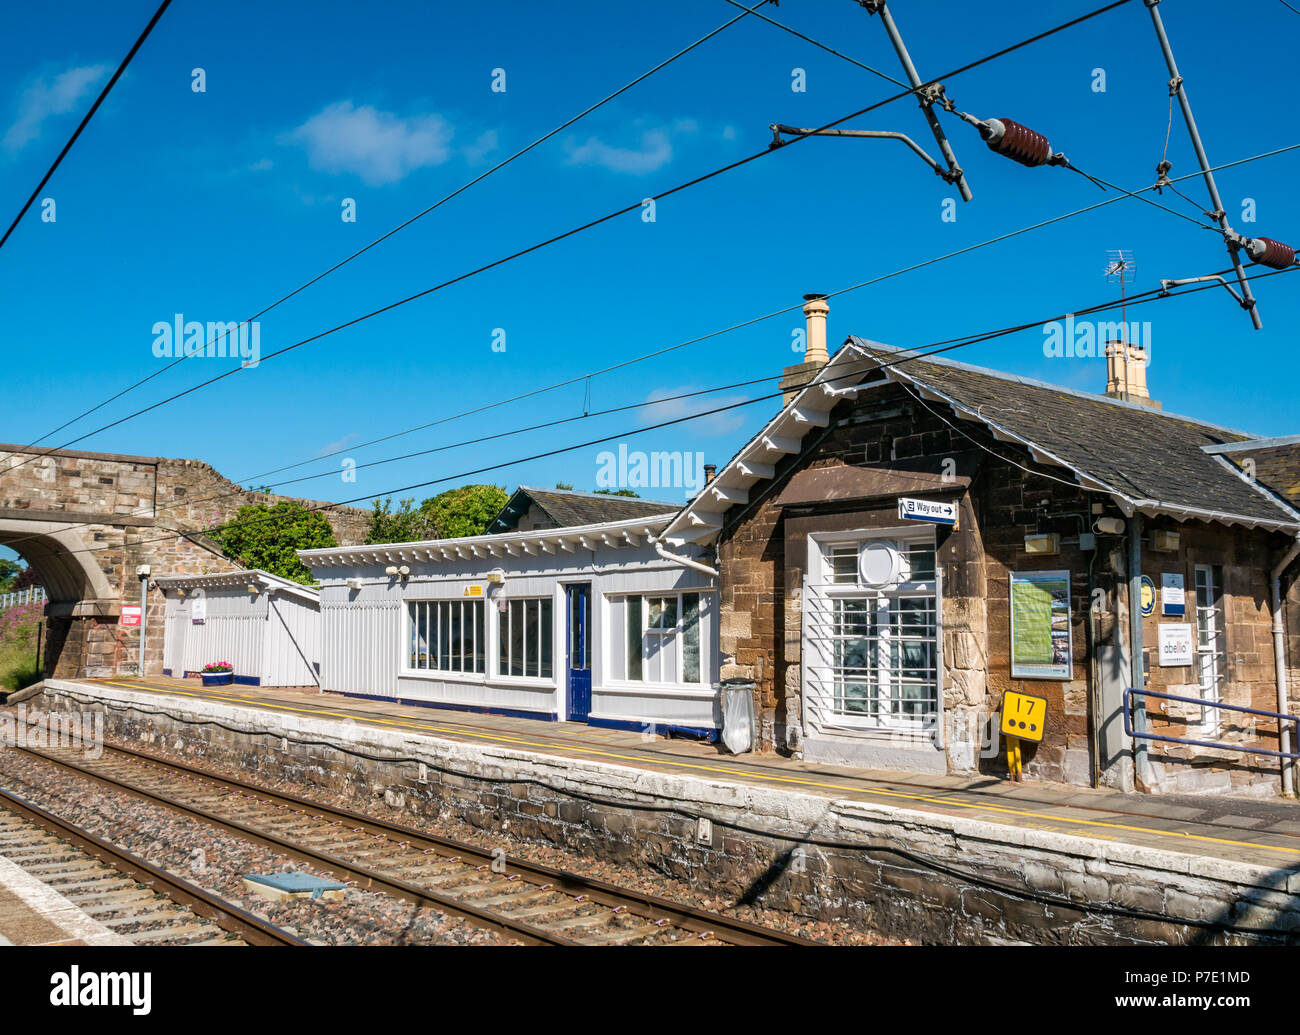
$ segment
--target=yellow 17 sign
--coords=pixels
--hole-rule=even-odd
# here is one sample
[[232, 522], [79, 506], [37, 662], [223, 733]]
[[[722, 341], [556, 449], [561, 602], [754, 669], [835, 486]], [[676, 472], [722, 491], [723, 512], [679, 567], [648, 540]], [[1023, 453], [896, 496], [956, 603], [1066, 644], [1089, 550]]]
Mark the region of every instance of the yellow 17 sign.
[[1042, 740], [1047, 710], [1047, 700], [1043, 698], [1012, 691], [1006, 691], [1003, 698], [1001, 717], [1001, 732], [1006, 736], [1036, 742]]

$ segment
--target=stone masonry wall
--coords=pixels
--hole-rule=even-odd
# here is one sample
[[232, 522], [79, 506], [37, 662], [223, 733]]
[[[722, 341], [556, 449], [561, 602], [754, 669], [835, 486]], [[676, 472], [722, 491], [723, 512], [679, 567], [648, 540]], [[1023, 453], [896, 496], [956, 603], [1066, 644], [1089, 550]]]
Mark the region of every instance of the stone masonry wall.
[[[1131, 766], [1130, 758], [1096, 760], [1091, 644], [1128, 647], [1127, 536], [1098, 536], [1096, 553], [1079, 549], [1079, 534], [1094, 523], [1093, 503], [1101, 503], [1105, 515], [1122, 517], [1106, 497], [1064, 483], [1058, 471], [1037, 466], [1022, 448], [994, 440], [982, 427], [921, 405], [902, 389], [889, 387], [863, 403], [844, 401], [832, 413], [830, 427], [803, 457], [787, 457], [756, 501], [729, 510], [719, 542], [722, 653], [729, 660], [722, 675], [755, 678], [761, 750], [786, 750], [800, 721], [802, 593], [808, 531], [897, 526], [894, 499], [783, 506], [775, 501], [795, 470], [896, 461], [903, 467], [924, 457], [935, 461], [979, 450], [969, 487], [960, 500], [960, 529], [939, 531], [937, 561], [943, 575], [943, 684], [948, 771], [1006, 772], [1005, 747], [988, 732], [1005, 690], [1018, 690], [1048, 699], [1048, 729], [1041, 744], [1022, 744], [1027, 777], [1088, 786], [1105, 764]], [[1261, 531], [1152, 518], [1145, 530], [1179, 531], [1182, 543], [1177, 554], [1143, 550], [1143, 571], [1159, 586], [1162, 571], [1183, 571], [1189, 602], [1187, 618], [1160, 618], [1159, 609], [1143, 623], [1144, 646], [1153, 660], [1150, 690], [1200, 697], [1195, 668], [1161, 668], [1154, 662], [1160, 621], [1195, 623], [1194, 564], [1215, 564], [1223, 573], [1227, 658], [1221, 701], [1276, 711], [1267, 573], [1285, 547], [1284, 538]], [[1009, 578], [1010, 571], [1070, 570], [1073, 676], [1067, 681], [1011, 678]], [[1153, 745], [1153, 789], [1272, 794], [1280, 789], [1277, 762], [1236, 751]], [[1237, 722], [1225, 711], [1221, 736], [1206, 736], [1201, 709], [1152, 700], [1153, 733], [1277, 748], [1276, 722]], [[1024, 549], [1025, 535], [1058, 532], [1060, 554], [1031, 556]], [[861, 419], [869, 413], [886, 413], [885, 420]], [[1117, 773], [1102, 771], [1099, 778], [1110, 783]]]
[[[0, 532], [0, 541], [11, 545], [37, 569], [51, 597], [47, 608], [46, 671], [59, 676], [116, 674], [136, 671], [141, 630], [118, 624], [122, 605], [140, 603], [137, 567], [149, 564], [152, 576], [224, 572], [240, 569], [202, 530], [233, 519], [241, 506], [292, 498], [246, 491], [198, 460], [138, 457], [66, 450], [46, 456], [16, 447], [0, 446], [10, 456], [0, 469], [0, 518], [16, 522], [41, 522], [41, 532]], [[146, 603], [146, 673], [159, 672], [162, 664], [164, 598], [158, 590], [150, 589]], [[332, 507], [324, 512], [342, 545], [362, 543], [369, 523], [369, 511], [351, 507]], [[308, 507], [322, 506], [321, 501], [299, 500]]]
[[[103, 688], [91, 695], [57, 682], [27, 706], [62, 711], [105, 710], [105, 737], [187, 761], [232, 766], [273, 787], [283, 780], [301, 795], [338, 794], [358, 809], [406, 823], [452, 815], [481, 831], [481, 843], [510, 851], [511, 839], [545, 844], [675, 877], [693, 887], [696, 897], [748, 902], [820, 920], [842, 920], [890, 937], [940, 944], [1295, 944], [1300, 927], [1300, 873], [1199, 856], [897, 807], [575, 759], [531, 754], [501, 746], [466, 744], [352, 723]], [[699, 835], [701, 817], [710, 820], [713, 834], [704, 842]]]

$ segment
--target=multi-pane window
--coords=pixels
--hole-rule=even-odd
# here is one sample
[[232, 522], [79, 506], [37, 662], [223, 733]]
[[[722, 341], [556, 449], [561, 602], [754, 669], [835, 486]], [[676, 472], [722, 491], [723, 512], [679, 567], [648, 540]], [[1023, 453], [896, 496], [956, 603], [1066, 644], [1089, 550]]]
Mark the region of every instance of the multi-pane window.
[[[858, 563], [859, 543], [830, 545], [826, 550], [825, 581], [835, 585], [856, 585], [859, 580]], [[905, 581], [932, 581], [935, 576], [935, 552], [933, 543], [925, 541], [898, 543], [902, 559], [901, 574]]]
[[549, 598], [508, 599], [505, 610], [500, 612], [498, 624], [498, 674], [523, 677], [553, 678], [553, 601]]
[[696, 684], [702, 682], [701, 615], [701, 594], [694, 592], [652, 595], [634, 595], [611, 599], [614, 636], [612, 666], [612, 677], [635, 682]]
[[[1220, 701], [1220, 686], [1226, 674], [1227, 658], [1222, 597], [1222, 569], [1217, 566], [1197, 565], [1194, 572], [1195, 588], [1197, 643], [1197, 672], [1201, 695], [1206, 701]], [[1205, 709], [1204, 722], [1209, 725], [1218, 725], [1218, 709]]]
[[832, 715], [882, 725], [918, 722], [935, 713], [938, 707], [938, 602], [935, 551], [932, 539], [888, 542], [898, 552], [898, 580], [892, 585], [870, 588], [860, 585], [858, 570], [859, 542], [830, 544], [823, 547], [822, 586], [806, 614], [807, 632], [815, 641], [821, 661], [813, 675], [821, 706]]
[[410, 668], [419, 671], [464, 672], [481, 674], [485, 672], [486, 632], [483, 600], [444, 600], [440, 601], [414, 601], [407, 603], [410, 629]]

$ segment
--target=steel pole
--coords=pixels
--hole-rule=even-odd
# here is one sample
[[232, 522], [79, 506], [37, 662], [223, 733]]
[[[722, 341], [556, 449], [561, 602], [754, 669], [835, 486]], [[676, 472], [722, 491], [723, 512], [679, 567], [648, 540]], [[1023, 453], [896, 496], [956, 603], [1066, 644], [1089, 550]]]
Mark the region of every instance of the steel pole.
[[[1145, 698], [1145, 669], [1144, 665], [1141, 590], [1141, 549], [1143, 522], [1140, 512], [1128, 519], [1129, 533], [1129, 609], [1130, 677], [1135, 693], [1132, 698], [1133, 706], [1133, 730], [1140, 735], [1148, 732]], [[1150, 786], [1150, 766], [1148, 752], [1148, 741], [1134, 737], [1133, 746], [1136, 774], [1140, 785], [1145, 788]]]
[[147, 600], [148, 576], [141, 576], [140, 581], [140, 631], [139, 646], [138, 675], [142, 677], [145, 675], [145, 662], [147, 619]]
[[1262, 322], [1242, 263], [1239, 257], [1239, 246], [1235, 241], [1236, 235], [1228, 220], [1193, 114], [1158, 7], [1160, 0], [1145, 0], [1171, 77], [1171, 87], [1177, 97], [1202, 173], [1214, 210], [1214, 215], [1225, 235], [1225, 239], [1241, 290], [1243, 307], [1247, 308], [1255, 329], [1262, 329]]
[[[917, 91], [916, 96], [950, 172], [956, 176], [955, 184], [964, 201], [971, 202], [973, 195], [959, 166], [954, 152], [928, 99]], [[878, 4], [867, 7], [880, 15], [883, 24], [902, 65], [911, 87], [915, 90], [922, 86], [923, 82], [912, 60], [899, 31], [884, 0], [880, 0]]]

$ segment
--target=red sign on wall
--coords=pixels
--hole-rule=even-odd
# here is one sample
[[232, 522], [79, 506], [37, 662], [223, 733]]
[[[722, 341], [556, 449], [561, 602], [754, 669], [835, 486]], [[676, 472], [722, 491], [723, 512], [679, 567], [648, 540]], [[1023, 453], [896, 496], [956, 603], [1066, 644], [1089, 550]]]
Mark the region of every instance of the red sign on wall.
[[121, 610], [120, 621], [120, 625], [125, 626], [140, 626], [141, 622], [142, 608], [137, 605], [124, 605]]

